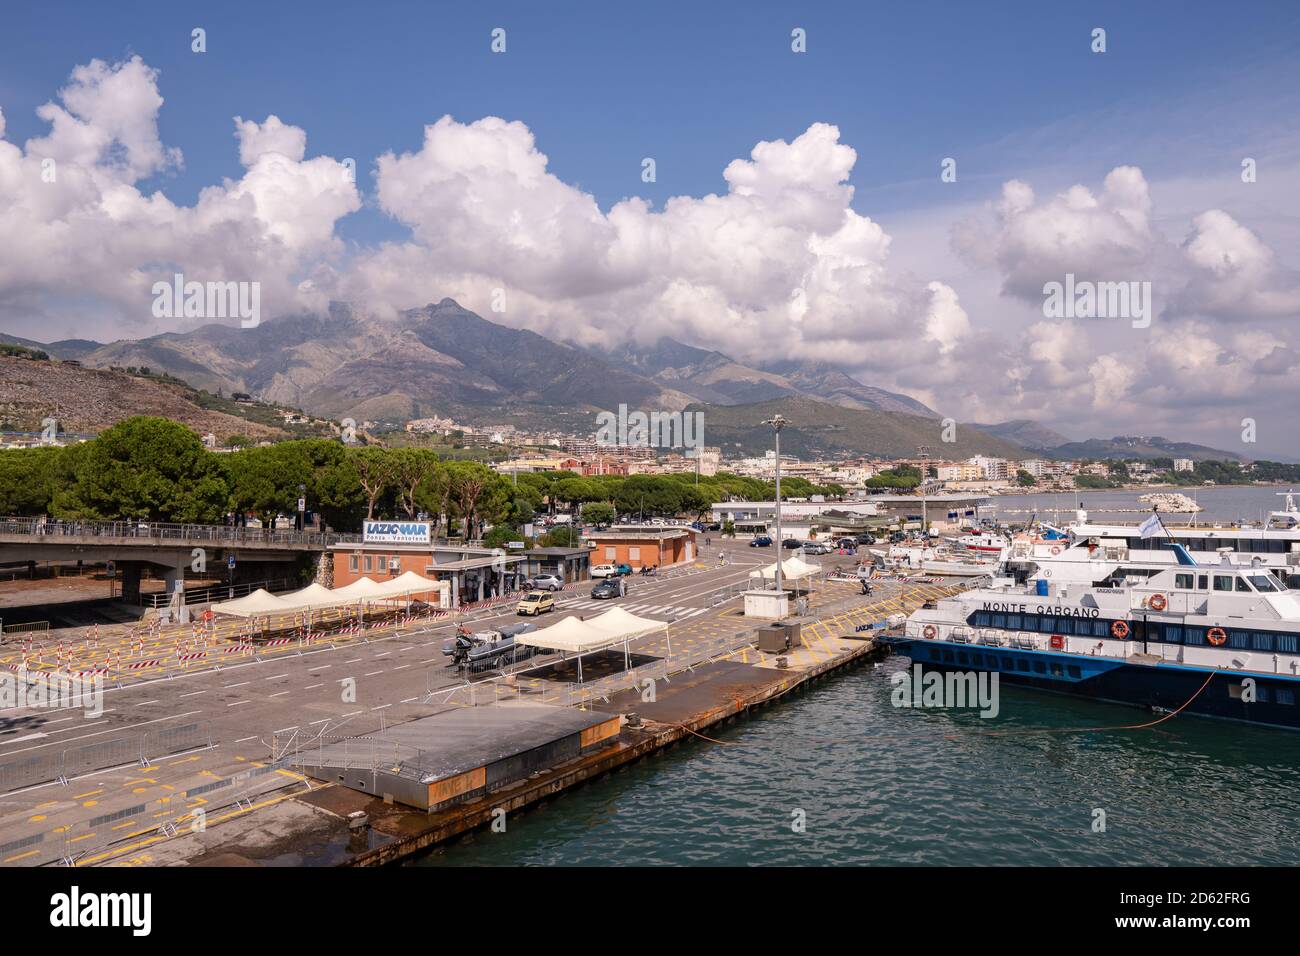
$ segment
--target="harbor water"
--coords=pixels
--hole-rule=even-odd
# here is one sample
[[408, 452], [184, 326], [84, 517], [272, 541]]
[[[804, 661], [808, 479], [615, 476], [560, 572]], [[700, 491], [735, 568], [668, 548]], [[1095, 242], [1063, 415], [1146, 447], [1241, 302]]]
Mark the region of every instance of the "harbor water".
[[1204, 509], [1194, 514], [1167, 514], [1167, 521], [1178, 524], [1247, 521], [1259, 525], [1271, 511], [1283, 508], [1286, 499], [1279, 494], [1289, 490], [1283, 487], [1239, 486], [1180, 488], [1157, 486], [1143, 491], [1084, 491], [1061, 493], [994, 496], [980, 511], [981, 515], [1013, 523], [1022, 523], [1036, 512], [1041, 520], [1066, 523], [1073, 520], [1076, 507], [1088, 510], [1090, 521], [1141, 522], [1144, 512], [1150, 512], [1152, 506], [1139, 500], [1142, 494], [1170, 492], [1186, 495]]
[[[836, 677], [800, 696], [716, 732], [719, 743], [696, 741], [508, 820], [505, 833], [482, 832], [422, 861], [422, 865], [1152, 865], [1223, 865], [1294, 864], [1300, 855], [1300, 735], [1180, 715], [1146, 730], [1059, 732], [1070, 728], [1127, 725], [1159, 719], [1144, 710], [1081, 700], [1003, 685], [998, 716], [984, 719], [975, 710], [914, 710], [893, 706], [889, 674], [908, 666], [898, 657]], [[802, 810], [805, 831], [792, 827]]]

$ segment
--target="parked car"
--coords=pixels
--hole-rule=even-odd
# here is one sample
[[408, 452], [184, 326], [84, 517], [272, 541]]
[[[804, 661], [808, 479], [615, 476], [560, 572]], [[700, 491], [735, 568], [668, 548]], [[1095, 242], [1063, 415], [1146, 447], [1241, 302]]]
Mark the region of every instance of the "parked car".
[[591, 570], [590, 575], [593, 578], [603, 578], [612, 577], [618, 574], [617, 566], [612, 564], [595, 565]]
[[633, 570], [629, 563], [621, 563], [615, 566], [615, 574], [621, 576], [633, 574]]
[[759, 535], [752, 539], [749, 544], [750, 547], [770, 547], [773, 543], [771, 538], [766, 535]]
[[832, 554], [833, 548], [828, 544], [821, 541], [809, 541], [803, 543], [802, 549], [805, 554], [816, 555]]
[[836, 547], [844, 550], [855, 551], [859, 543], [853, 538], [847, 537], [836, 540]]
[[591, 592], [591, 598], [599, 600], [616, 598], [621, 596], [619, 584], [614, 578], [606, 578], [595, 585]]
[[788, 538], [782, 541], [782, 549], [799, 549], [804, 546], [804, 542], [799, 539], [793, 538]]
[[517, 606], [517, 614], [535, 616], [555, 609], [555, 599], [552, 593], [537, 590], [528, 592], [520, 601]]
[[526, 588], [533, 590], [540, 590], [557, 591], [561, 590], [563, 586], [563, 582], [557, 574], [543, 573], [528, 579], [525, 583]]
[[856, 542], [861, 545], [871, 545], [875, 543], [875, 539], [873, 535], [869, 533], [864, 532], [856, 535]]

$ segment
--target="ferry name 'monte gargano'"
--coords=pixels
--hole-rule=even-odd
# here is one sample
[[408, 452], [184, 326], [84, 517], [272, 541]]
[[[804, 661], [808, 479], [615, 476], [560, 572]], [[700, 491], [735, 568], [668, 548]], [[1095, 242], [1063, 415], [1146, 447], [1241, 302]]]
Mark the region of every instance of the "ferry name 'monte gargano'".
[[1109, 587], [1036, 581], [1026, 586], [1003, 582], [971, 589], [912, 613], [901, 634], [884, 638], [899, 652], [928, 668], [999, 672], [1001, 681], [1165, 711], [1186, 707], [1184, 712], [1300, 730], [1300, 595], [1256, 561], [1240, 563], [1225, 555], [1218, 565], [1198, 565], [1181, 545], [1173, 545], [1179, 564]]

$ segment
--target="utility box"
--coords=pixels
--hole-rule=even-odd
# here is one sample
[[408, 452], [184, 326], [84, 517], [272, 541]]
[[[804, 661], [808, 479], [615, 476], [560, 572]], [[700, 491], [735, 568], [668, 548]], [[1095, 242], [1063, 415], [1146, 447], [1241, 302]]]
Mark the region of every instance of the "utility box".
[[799, 620], [788, 620], [780, 622], [786, 629], [790, 648], [798, 647], [802, 645], [802, 638], [801, 634], [802, 624]]
[[783, 653], [788, 651], [791, 647], [789, 630], [785, 624], [778, 622], [774, 622], [757, 629], [758, 648], [761, 652], [770, 653]]

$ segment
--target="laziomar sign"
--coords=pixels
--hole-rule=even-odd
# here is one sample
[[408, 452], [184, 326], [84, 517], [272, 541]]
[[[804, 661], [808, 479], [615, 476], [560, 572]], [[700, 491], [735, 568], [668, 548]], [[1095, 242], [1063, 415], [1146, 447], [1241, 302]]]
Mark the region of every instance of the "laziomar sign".
[[363, 541], [367, 543], [396, 544], [429, 544], [431, 540], [431, 523], [415, 521], [379, 521], [365, 520], [363, 527]]

